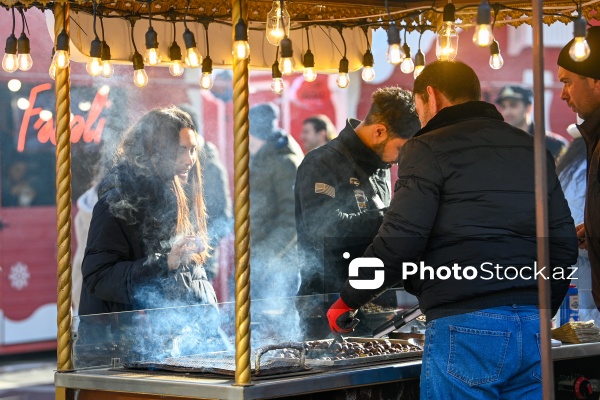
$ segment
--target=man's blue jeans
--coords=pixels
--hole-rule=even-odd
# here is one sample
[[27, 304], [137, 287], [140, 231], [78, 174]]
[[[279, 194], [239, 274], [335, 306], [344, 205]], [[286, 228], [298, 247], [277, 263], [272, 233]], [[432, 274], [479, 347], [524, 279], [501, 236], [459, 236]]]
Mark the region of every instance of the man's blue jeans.
[[513, 305], [492, 308], [433, 320], [427, 324], [421, 376], [421, 399], [512, 399], [525, 400], [542, 398], [539, 327], [539, 312], [536, 305]]

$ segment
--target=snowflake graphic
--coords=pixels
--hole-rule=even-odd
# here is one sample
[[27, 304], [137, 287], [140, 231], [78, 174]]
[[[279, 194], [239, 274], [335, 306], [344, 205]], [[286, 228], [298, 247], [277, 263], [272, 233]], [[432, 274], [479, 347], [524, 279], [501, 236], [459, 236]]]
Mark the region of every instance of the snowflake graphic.
[[17, 290], [22, 290], [28, 286], [30, 275], [27, 265], [23, 263], [19, 262], [11, 266], [9, 275], [8, 277], [10, 281], [11, 286]]

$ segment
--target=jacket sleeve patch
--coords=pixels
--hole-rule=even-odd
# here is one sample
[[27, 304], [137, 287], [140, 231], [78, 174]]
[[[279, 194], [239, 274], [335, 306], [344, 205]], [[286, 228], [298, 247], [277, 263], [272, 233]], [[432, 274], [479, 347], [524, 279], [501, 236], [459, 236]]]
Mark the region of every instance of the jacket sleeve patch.
[[331, 186], [324, 183], [320, 183], [318, 182], [316, 183], [315, 184], [315, 193], [320, 194], [324, 194], [333, 198], [335, 198], [335, 189]]

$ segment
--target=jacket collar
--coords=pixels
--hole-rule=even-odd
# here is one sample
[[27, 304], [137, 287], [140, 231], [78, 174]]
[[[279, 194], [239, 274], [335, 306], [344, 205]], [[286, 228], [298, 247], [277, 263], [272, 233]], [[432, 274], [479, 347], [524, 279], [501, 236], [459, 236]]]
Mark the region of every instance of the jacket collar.
[[593, 151], [597, 144], [600, 140], [600, 108], [598, 108], [581, 124], [577, 126], [583, 138], [586, 143], [588, 150]]
[[416, 133], [414, 137], [419, 136], [436, 129], [466, 120], [480, 118], [491, 118], [503, 121], [503, 118], [494, 105], [481, 101], [471, 101], [447, 107], [441, 110], [428, 122], [426, 126]]
[[356, 132], [355, 129], [361, 122], [360, 120], [348, 117], [345, 128], [339, 134], [338, 138], [348, 149], [355, 159], [358, 165], [366, 170], [389, 169], [391, 165], [382, 161], [378, 155], [365, 145]]

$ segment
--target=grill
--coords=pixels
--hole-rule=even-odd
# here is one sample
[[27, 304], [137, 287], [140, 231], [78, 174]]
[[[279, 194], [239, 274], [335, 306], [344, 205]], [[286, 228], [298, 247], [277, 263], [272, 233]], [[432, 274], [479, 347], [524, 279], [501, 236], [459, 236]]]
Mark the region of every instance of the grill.
[[[252, 377], [261, 377], [285, 374], [303, 373], [311, 370], [315, 372], [327, 369], [369, 365], [368, 364], [395, 362], [400, 360], [417, 359], [422, 356], [422, 349], [404, 340], [394, 339], [389, 340], [364, 338], [349, 338], [348, 342], [363, 343], [371, 342], [375, 344], [400, 344], [404, 346], [404, 351], [398, 353], [371, 355], [363, 355], [352, 358], [339, 358], [327, 349], [332, 340], [312, 341], [313, 345], [320, 348], [305, 350], [310, 346], [305, 342], [291, 342], [265, 346], [258, 349], [251, 360]], [[190, 356], [165, 358], [159, 362], [155, 361], [147, 362], [131, 362], [123, 365], [127, 369], [158, 371], [165, 371], [181, 373], [212, 374], [224, 376], [235, 376], [235, 356], [233, 352], [218, 352]]]

